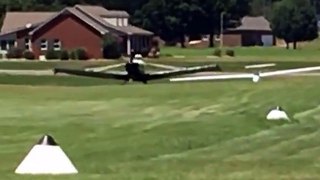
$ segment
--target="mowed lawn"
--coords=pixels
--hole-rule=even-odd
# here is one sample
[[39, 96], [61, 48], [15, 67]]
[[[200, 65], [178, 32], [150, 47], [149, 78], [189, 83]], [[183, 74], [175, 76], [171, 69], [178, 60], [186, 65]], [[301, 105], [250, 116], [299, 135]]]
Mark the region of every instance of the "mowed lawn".
[[[254, 84], [248, 81], [209, 82], [168, 84], [164, 83], [147, 85], [133, 84], [124, 86], [113, 84], [114, 85], [84, 86], [90, 79], [81, 79], [83, 86], [63, 86], [75, 79], [66, 79], [58, 86], [48, 85], [37, 86], [33, 80], [33, 86], [25, 85], [0, 85], [0, 104], [0, 179], [76, 179], [149, 180], [165, 180], [256, 179], [320, 179], [320, 147], [319, 138], [320, 134], [319, 77], [289, 77], [285, 78], [265, 80], [258, 84]], [[30, 149], [44, 133], [52, 135], [68, 155], [80, 172], [77, 176], [22, 176], [14, 174], [14, 170]], [[268, 109], [277, 105], [282, 106], [292, 118], [292, 122], [268, 122], [265, 118]]]
[[[214, 58], [215, 60], [232, 61], [318, 61], [319, 63], [320, 49], [315, 47], [310, 48], [309, 46], [305, 46], [300, 48], [296, 50], [290, 49], [288, 50], [282, 47], [224, 47], [222, 51], [222, 57], [218, 58]], [[161, 53], [165, 59], [171, 59], [171, 56], [183, 56], [187, 59], [193, 60], [196, 59], [208, 59], [208, 56], [213, 56], [215, 49], [213, 48], [188, 48], [170, 47], [166, 47], [161, 49]], [[236, 56], [232, 57], [225, 56], [225, 53], [227, 49], [233, 50]]]
[[[208, 64], [217, 63], [221, 65], [232, 66], [235, 64], [239, 64], [268, 63], [275, 63], [283, 65], [287, 67], [291, 65], [298, 65], [298, 67], [305, 66], [320, 65], [320, 48], [309, 48], [307, 46], [303, 48], [295, 50], [286, 50], [285, 48], [277, 47], [252, 47], [244, 48], [246, 47], [225, 48], [223, 51], [223, 56], [219, 57], [213, 56], [214, 48], [207, 48], [199, 49], [193, 48], [165, 47], [161, 47], [161, 56], [159, 59], [145, 58], [144, 60], [148, 63], [158, 63], [182, 66], [187, 66]], [[126, 62], [125, 58], [115, 60], [98, 60], [80, 61], [76, 60], [62, 61], [56, 61], [50, 60], [43, 62], [36, 60], [27, 60], [23, 61], [19, 60], [12, 60], [0, 61], [0, 70], [48, 70], [56, 67], [65, 68], [78, 68], [106, 66]], [[225, 56], [225, 49], [233, 49], [235, 53], [234, 57]], [[183, 56], [182, 58], [178, 56]]]

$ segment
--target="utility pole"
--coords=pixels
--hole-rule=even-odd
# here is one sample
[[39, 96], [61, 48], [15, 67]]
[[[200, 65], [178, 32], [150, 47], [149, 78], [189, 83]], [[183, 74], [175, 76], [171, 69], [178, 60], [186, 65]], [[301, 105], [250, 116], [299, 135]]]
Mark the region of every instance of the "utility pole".
[[220, 49], [222, 49], [223, 45], [223, 30], [224, 28], [223, 29], [224, 22], [223, 18], [224, 20], [224, 16], [225, 12], [221, 12], [220, 17]]

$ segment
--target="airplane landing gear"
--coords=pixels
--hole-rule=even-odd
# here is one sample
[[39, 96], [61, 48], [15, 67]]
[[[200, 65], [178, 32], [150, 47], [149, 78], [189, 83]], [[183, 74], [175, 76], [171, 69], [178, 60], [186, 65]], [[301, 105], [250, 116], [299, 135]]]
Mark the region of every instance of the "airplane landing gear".
[[127, 83], [132, 81], [132, 79], [130, 77], [129, 79], [125, 79], [123, 83], [121, 84], [123, 85], [127, 84]]

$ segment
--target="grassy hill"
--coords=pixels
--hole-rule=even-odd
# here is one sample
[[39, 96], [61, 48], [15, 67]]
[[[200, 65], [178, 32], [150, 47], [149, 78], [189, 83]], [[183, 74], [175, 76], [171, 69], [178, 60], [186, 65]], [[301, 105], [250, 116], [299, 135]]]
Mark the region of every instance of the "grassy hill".
[[[0, 105], [0, 157], [1, 161], [0, 172], [1, 179], [99, 179], [126, 180], [167, 180], [250, 179], [319, 179], [320, 147], [318, 142], [320, 121], [319, 88], [318, 77], [285, 77], [278, 79], [267, 79], [258, 84], [254, 84], [249, 81], [212, 82], [167, 84], [163, 83], [146, 85], [141, 84], [92, 86], [102, 83], [92, 84], [88, 78], [79, 79], [75, 78], [65, 79], [60, 86], [55, 86], [60, 82], [43, 84], [47, 80], [32, 79], [33, 85], [0, 85]], [[79, 171], [79, 175], [58, 177], [39, 177], [14, 175], [14, 170], [32, 146], [43, 134], [51, 134], [69, 156]], [[268, 122], [265, 118], [268, 109], [278, 105], [282, 106], [293, 120], [292, 122]], [[80, 80], [83, 86], [76, 86]]]

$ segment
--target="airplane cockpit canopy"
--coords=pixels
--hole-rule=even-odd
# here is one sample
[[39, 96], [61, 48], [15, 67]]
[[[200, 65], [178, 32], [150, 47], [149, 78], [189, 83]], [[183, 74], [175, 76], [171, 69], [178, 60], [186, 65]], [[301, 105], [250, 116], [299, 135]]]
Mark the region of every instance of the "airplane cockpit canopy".
[[132, 63], [136, 63], [140, 65], [145, 65], [146, 64], [143, 60], [143, 58], [141, 54], [136, 54], [133, 59], [132, 62]]

